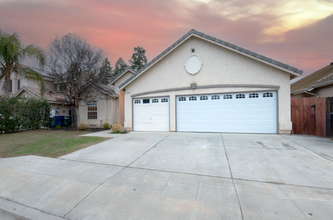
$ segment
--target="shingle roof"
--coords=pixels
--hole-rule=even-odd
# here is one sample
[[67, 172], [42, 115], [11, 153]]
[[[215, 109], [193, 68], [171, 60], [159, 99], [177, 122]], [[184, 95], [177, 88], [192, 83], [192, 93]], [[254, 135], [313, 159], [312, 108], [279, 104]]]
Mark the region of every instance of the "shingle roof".
[[320, 84], [329, 81], [333, 79], [333, 64], [331, 65], [325, 66], [325, 67], [303, 78], [292, 84], [291, 85], [291, 92], [296, 91], [308, 88], [317, 84]]
[[[40, 89], [38, 88], [31, 87], [27, 86], [23, 86], [14, 96], [15, 97], [19, 95], [22, 91], [25, 91], [33, 95], [37, 98], [42, 99], [41, 92], [40, 94]], [[66, 98], [62, 97], [63, 96], [56, 95], [47, 91], [44, 94], [43, 98], [49, 102], [58, 102], [65, 103], [67, 102]]]
[[[50, 76], [51, 73], [45, 70], [43, 70], [33, 67], [25, 65], [23, 65], [21, 64], [22, 67], [29, 68], [39, 73], [43, 76], [45, 77], [52, 78], [51, 74]], [[0, 73], [0, 78], [2, 77], [3, 73]]]
[[117, 80], [128, 71], [130, 71], [134, 74], [135, 74], [135, 70], [129, 67], [127, 67], [127, 68], [119, 73], [113, 78], [112, 79], [110, 83], [111, 84], [115, 82]]
[[110, 85], [98, 84], [93, 84], [94, 87], [102, 92], [111, 96], [112, 97], [118, 97], [119, 95], [114, 92], [114, 86]]
[[148, 63], [141, 69], [136, 72], [133, 76], [129, 78], [123, 83], [118, 87], [118, 89], [122, 89], [123, 88], [128, 84], [151, 66], [157, 62], [160, 59], [166, 55], [189, 37], [193, 35], [200, 37], [220, 45], [239, 52], [243, 54], [273, 65], [279, 68], [285, 69], [286, 71], [295, 73], [295, 75], [302, 74], [303, 71], [296, 68], [283, 63], [264, 56], [243, 48], [238, 46], [216, 38], [197, 31], [193, 29], [186, 34], [177, 41], [156, 57]]

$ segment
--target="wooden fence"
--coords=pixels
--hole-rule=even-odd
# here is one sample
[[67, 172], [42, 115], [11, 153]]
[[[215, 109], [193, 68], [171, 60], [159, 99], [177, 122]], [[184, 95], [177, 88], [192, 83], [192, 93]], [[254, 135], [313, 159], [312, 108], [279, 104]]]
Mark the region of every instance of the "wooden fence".
[[291, 111], [292, 129], [292, 133], [296, 134], [315, 135], [321, 137], [329, 137], [333, 136], [333, 101], [333, 97], [328, 98], [320, 97], [316, 97], [312, 98], [291, 98]]

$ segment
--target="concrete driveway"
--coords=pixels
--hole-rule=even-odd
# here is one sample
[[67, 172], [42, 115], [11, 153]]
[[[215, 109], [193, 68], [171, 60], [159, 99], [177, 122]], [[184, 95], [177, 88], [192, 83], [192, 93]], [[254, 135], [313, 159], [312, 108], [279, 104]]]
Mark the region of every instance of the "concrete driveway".
[[208, 219], [264, 219], [332, 219], [333, 213], [333, 142], [329, 139], [305, 136], [291, 136], [248, 134], [141, 132], [132, 132], [56, 159], [33, 156], [0, 159], [0, 214], [8, 219], [26, 219], [19, 216], [31, 219]]

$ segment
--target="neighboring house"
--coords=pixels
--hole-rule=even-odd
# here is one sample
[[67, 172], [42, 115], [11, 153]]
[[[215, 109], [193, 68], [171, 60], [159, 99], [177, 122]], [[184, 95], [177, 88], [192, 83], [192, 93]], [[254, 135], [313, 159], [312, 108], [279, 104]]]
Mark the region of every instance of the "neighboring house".
[[[10, 97], [12, 97], [24, 86], [26, 86], [34, 88], [39, 88], [39, 84], [38, 83], [35, 79], [27, 78], [26, 78], [19, 74], [15, 72], [14, 71], [11, 75], [10, 82]], [[44, 77], [44, 80], [50, 80], [49, 74], [45, 71], [36, 68], [30, 67], [28, 67], [38, 72]], [[4, 79], [3, 75], [0, 75], [0, 95], [4, 95], [3, 87], [4, 83]]]
[[291, 84], [291, 96], [292, 98], [315, 97], [333, 97], [333, 62], [329, 64], [331, 65], [326, 66], [323, 68]]
[[110, 85], [106, 86], [106, 85], [101, 84], [99, 85], [90, 85], [93, 89], [88, 91], [94, 93], [94, 95], [90, 95], [91, 99], [86, 102], [81, 101], [79, 104], [80, 123], [86, 124], [86, 125], [94, 127], [102, 127], [103, 123], [107, 123], [111, 125], [115, 123], [124, 123], [119, 121], [119, 102], [118, 96], [115, 92], [114, 86]]
[[[15, 72], [14, 71], [11, 75], [10, 97], [16, 97], [20, 96], [25, 97], [33, 97], [38, 99], [42, 99], [40, 91], [39, 83], [35, 79], [27, 78]], [[64, 98], [55, 95], [49, 92], [46, 87], [46, 91], [43, 98], [47, 100], [50, 104], [51, 109], [54, 109], [57, 113], [57, 115], [71, 115], [71, 106], [67, 105], [66, 101]], [[48, 72], [43, 70], [32, 67], [28, 67], [39, 73], [43, 76], [46, 86], [51, 79], [51, 78]], [[2, 91], [4, 81], [4, 77], [0, 76], [0, 96], [4, 95], [3, 89]]]
[[55, 110], [55, 114], [58, 115], [62, 116], [71, 115], [71, 107], [68, 103], [66, 99], [60, 96], [55, 96], [52, 92], [48, 91], [47, 90], [42, 98], [40, 91], [40, 88], [25, 86], [23, 86], [14, 96], [14, 97], [18, 97], [18, 96], [30, 98], [45, 99], [50, 105], [51, 110]]
[[185, 35], [137, 72], [128, 69], [120, 75], [112, 84], [118, 87], [119, 103], [124, 102], [124, 124], [127, 131], [174, 131], [197, 132], [275, 133], [290, 134], [292, 127], [290, 116], [290, 80], [301, 75], [302, 71], [280, 62], [196, 31], [192, 30]]

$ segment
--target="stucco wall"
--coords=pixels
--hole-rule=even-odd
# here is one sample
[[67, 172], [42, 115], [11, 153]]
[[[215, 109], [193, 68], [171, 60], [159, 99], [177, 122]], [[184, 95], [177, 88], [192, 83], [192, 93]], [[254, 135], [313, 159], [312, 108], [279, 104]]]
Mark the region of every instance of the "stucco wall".
[[72, 106], [68, 106], [59, 104], [50, 104], [51, 110], [54, 109], [59, 109], [58, 115], [62, 116], [66, 116], [70, 115], [71, 107]]
[[[153, 66], [147, 71], [126, 87], [125, 100], [126, 104], [125, 127], [128, 131], [132, 129], [132, 95], [144, 92], [165, 89], [189, 87], [191, 83], [195, 83], [199, 86], [207, 85], [230, 84], [262, 85], [279, 86], [278, 93], [278, 117], [279, 133], [290, 133], [291, 128], [290, 113], [290, 74], [242, 55], [200, 39], [193, 36]], [[271, 89], [238, 87], [236, 88], [220, 88], [200, 89], [160, 93], [145, 95], [150, 97], [157, 96], [170, 96], [170, 131], [176, 131], [175, 95], [183, 95], [197, 94], [222, 93], [242, 91], [250, 91], [273, 90]], [[195, 48], [195, 54], [200, 56], [203, 62], [201, 70], [194, 76], [185, 71], [184, 64], [187, 59], [191, 54], [191, 48]]]
[[[333, 85], [329, 85], [321, 87], [310, 91], [311, 93], [316, 94], [320, 97], [333, 97]], [[304, 93], [300, 93], [302, 94], [291, 95], [291, 98], [295, 98], [312, 97], [316, 97], [313, 95], [308, 94]]]
[[316, 89], [316, 91], [315, 91], [318, 96], [319, 94], [319, 97], [333, 97], [333, 85], [330, 85], [326, 86]]
[[97, 102], [97, 119], [88, 119], [87, 108], [86, 104], [84, 102], [80, 102], [79, 108], [80, 120], [81, 125], [82, 123], [88, 126], [92, 126], [100, 127], [105, 123], [107, 123], [111, 125], [114, 123], [114, 117], [115, 119], [114, 112], [114, 108], [116, 100], [107, 96], [103, 99], [97, 98], [93, 100]]
[[[129, 71], [127, 72], [122, 76], [115, 82], [113, 83], [115, 87], [116, 88], [124, 82], [130, 77], [134, 74], [133, 73]], [[118, 94], [119, 94], [119, 90], [118, 89], [114, 89], [117, 91], [114, 91]]]
[[[20, 80], [20, 87], [21, 89], [24, 85], [25, 86], [36, 88], [39, 88], [39, 83], [34, 79], [29, 79], [25, 78], [17, 73], [15, 72], [14, 71], [11, 75], [12, 85], [12, 92], [10, 93], [10, 97], [11, 97], [17, 93], [19, 89], [18, 88], [18, 80]], [[3, 88], [2, 90], [4, 83], [4, 77], [1, 77], [0, 82], [0, 95], [4, 95]], [[44, 77], [45, 82], [46, 84], [46, 80]]]

